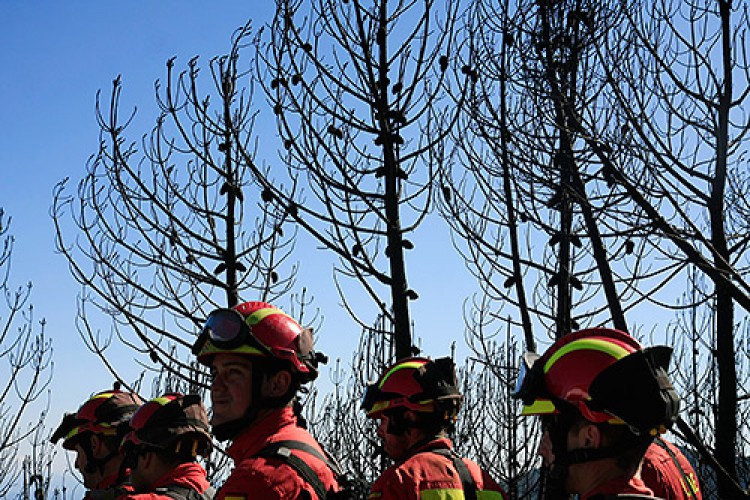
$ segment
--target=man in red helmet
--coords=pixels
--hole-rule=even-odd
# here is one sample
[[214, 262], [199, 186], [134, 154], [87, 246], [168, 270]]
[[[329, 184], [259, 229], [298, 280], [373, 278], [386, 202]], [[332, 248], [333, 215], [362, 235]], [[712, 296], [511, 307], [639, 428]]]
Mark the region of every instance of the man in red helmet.
[[297, 394], [304, 385], [317, 377], [317, 365], [327, 358], [313, 350], [312, 330], [301, 327], [297, 322], [278, 308], [263, 302], [247, 302], [230, 309], [219, 309], [210, 314], [193, 348], [198, 361], [211, 368], [212, 432], [219, 441], [231, 440], [228, 453], [235, 463], [235, 468], [217, 494], [217, 499], [240, 500], [250, 498], [261, 498], [265, 500], [302, 498], [321, 499], [339, 490], [336, 467], [325, 454], [319, 444], [302, 425], [301, 416], [294, 409]]
[[208, 456], [213, 448], [206, 410], [198, 396], [167, 393], [144, 404], [130, 419], [122, 444], [126, 459], [131, 471], [131, 482], [135, 492], [119, 496], [119, 500], [173, 500], [177, 499], [192, 500], [211, 500], [215, 492], [206, 479], [206, 472], [196, 460], [198, 456]]
[[103, 495], [113, 498], [120, 493], [133, 490], [128, 483], [128, 469], [123, 465], [124, 456], [120, 451], [121, 434], [118, 430], [118, 426], [127, 421], [142, 404], [142, 400], [135, 394], [116, 390], [99, 392], [82, 405], [76, 413], [65, 415], [62, 422], [50, 438], [54, 444], [62, 437], [64, 449], [76, 451], [75, 467], [82, 473], [84, 485], [87, 489], [86, 499], [99, 498]]
[[550, 464], [550, 477], [561, 498], [576, 492], [582, 500], [617, 498], [657, 498], [641, 479], [640, 470], [644, 454], [657, 435], [665, 432], [676, 420], [680, 401], [666, 375], [672, 349], [662, 346], [643, 349], [639, 343], [626, 333], [611, 329], [595, 328], [569, 334], [555, 342], [541, 357], [531, 354], [525, 355], [515, 394], [525, 403], [523, 415], [541, 415], [544, 430], [540, 452]]
[[452, 444], [446, 434], [455, 422], [462, 398], [458, 389], [454, 362], [449, 358], [441, 358], [433, 361], [427, 358], [407, 358], [398, 362], [384, 372], [376, 383], [368, 385], [362, 405], [368, 417], [381, 420], [376, 434], [382, 440], [384, 452], [395, 461], [373, 484], [369, 499], [409, 499], [438, 498], [445, 500], [471, 498], [502, 500], [506, 497], [501, 487], [474, 462], [460, 457], [453, 451]]

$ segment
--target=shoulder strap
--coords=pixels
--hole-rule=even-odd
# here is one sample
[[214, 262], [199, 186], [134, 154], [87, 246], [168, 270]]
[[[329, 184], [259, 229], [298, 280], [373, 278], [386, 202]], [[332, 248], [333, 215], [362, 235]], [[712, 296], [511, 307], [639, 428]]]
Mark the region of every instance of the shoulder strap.
[[167, 496], [175, 500], [211, 500], [214, 498], [216, 491], [213, 487], [209, 487], [205, 492], [201, 493], [191, 488], [184, 486], [172, 484], [156, 489], [157, 493]]
[[673, 451], [669, 446], [661, 437], [657, 437], [654, 442], [668, 453], [672, 461], [676, 466], [680, 473], [684, 482], [684, 487], [689, 489], [691, 492], [695, 493], [693, 486], [693, 481], [688, 477], [688, 473], [684, 470], [677, 457]]
[[614, 494], [608, 495], [603, 494], [599, 494], [594, 496], [590, 497], [590, 500], [615, 500], [620, 499], [643, 500], [663, 500], [659, 498], [647, 495], [633, 494]]
[[337, 477], [341, 474], [338, 466], [312, 446], [303, 442], [291, 440], [285, 440], [269, 444], [254, 456], [280, 459], [295, 470], [313, 489], [320, 500], [325, 500], [328, 493], [322, 481], [309, 465], [303, 460], [297, 456], [291, 453], [291, 450], [299, 450], [314, 456], [323, 462]]
[[114, 500], [119, 497], [123, 495], [132, 494], [133, 490], [129, 490], [121, 486], [116, 486], [114, 487], [105, 489], [89, 490], [85, 496], [85, 498], [88, 498], [92, 500]]
[[477, 500], [477, 486], [467, 466], [463, 460], [458, 454], [451, 450], [443, 448], [444, 449], [433, 449], [428, 451], [447, 457], [451, 459], [461, 481], [465, 500]]

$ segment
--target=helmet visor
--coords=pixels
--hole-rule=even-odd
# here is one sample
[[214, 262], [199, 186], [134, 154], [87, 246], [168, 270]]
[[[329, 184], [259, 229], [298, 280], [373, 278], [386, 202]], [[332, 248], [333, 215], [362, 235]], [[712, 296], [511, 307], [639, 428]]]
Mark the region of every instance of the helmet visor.
[[365, 412], [369, 413], [372, 409], [377, 401], [380, 391], [377, 382], [371, 382], [373, 383], [368, 383], [365, 389], [362, 400], [361, 407]]
[[525, 405], [531, 405], [536, 399], [542, 397], [545, 391], [543, 368], [538, 354], [530, 352], [526, 352], [520, 359], [519, 373], [512, 396], [516, 399], [521, 399]]

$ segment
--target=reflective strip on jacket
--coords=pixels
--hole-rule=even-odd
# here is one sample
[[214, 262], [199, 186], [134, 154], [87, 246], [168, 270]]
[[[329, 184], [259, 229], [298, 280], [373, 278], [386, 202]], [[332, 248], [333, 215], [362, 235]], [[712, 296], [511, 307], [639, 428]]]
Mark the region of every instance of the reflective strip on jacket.
[[[374, 500], [412, 499], [417, 500], [464, 500], [464, 495], [461, 480], [450, 458], [430, 451], [444, 449], [452, 450], [452, 442], [446, 438], [438, 438], [415, 450], [406, 459], [388, 468], [374, 483], [368, 498]], [[476, 485], [478, 500], [503, 500], [507, 497], [500, 485], [495, 481], [472, 460], [463, 459]]]
[[682, 452], [673, 444], [661, 438], [662, 443], [667, 447], [669, 451], [656, 442], [652, 443], [647, 450], [644, 459], [641, 472], [641, 476], [645, 484], [654, 491], [655, 495], [666, 500], [703, 500], [696, 472]]

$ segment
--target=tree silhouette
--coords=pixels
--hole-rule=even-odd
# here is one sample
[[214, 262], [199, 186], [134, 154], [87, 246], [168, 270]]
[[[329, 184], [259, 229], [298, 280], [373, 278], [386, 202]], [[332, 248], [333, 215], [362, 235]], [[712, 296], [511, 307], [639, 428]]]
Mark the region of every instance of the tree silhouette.
[[[716, 370], [717, 395], [713, 441], [717, 458], [730, 475], [737, 479], [738, 436], [747, 430], [746, 422], [738, 421], [740, 381], [737, 371], [743, 350], [738, 320], [750, 311], [750, 286], [746, 272], [748, 199], [746, 193], [748, 178], [745, 166], [750, 122], [744, 112], [750, 90], [750, 71], [744, 42], [750, 23], [746, 8], [726, 1], [696, 2], [656, 2], [647, 9], [622, 10], [626, 20], [619, 37], [612, 37], [600, 52], [606, 77], [616, 104], [623, 110], [623, 127], [630, 127], [639, 154], [628, 165], [612, 161], [606, 164], [606, 173], [614, 179], [618, 189], [624, 192], [648, 214], [661, 236], [657, 243], [667, 258], [696, 267], [710, 279], [713, 291], [703, 289], [697, 303], [706, 305], [712, 319], [709, 368]], [[624, 42], [637, 49], [625, 65], [621, 57], [613, 58]], [[732, 485], [720, 478], [718, 496], [729, 498], [733, 493]], [[645, 172], [651, 183], [636, 182], [645, 176], [634, 176], [634, 171]], [[738, 317], [734, 304], [740, 305], [745, 311]], [[576, 118], [584, 130], [590, 128], [587, 122]]]
[[[87, 306], [92, 304], [112, 319], [113, 331], [121, 342], [150, 359], [141, 363], [167, 369], [188, 379], [196, 373], [194, 363], [183, 361], [200, 325], [213, 308], [235, 306], [243, 295], [274, 302], [293, 288], [296, 267], [285, 264], [293, 247], [293, 235], [283, 233], [284, 216], [262, 201], [254, 179], [257, 140], [253, 127], [257, 114], [253, 100], [253, 83], [239, 58], [253, 31], [248, 24], [235, 33], [229, 53], [208, 62], [210, 78], [201, 77], [198, 57], [189, 61], [185, 70], [177, 73], [174, 59], [168, 60], [166, 80], [156, 82], [156, 95], [159, 112], [155, 125], [138, 143], [130, 141], [126, 135], [135, 119], [135, 111], [123, 116], [120, 103], [123, 86], [120, 78], [115, 79], [109, 101], [97, 97], [97, 115], [101, 132], [99, 150], [91, 159], [75, 194], [69, 194], [66, 179], [57, 185], [52, 213], [57, 231], [57, 248], [67, 259], [74, 278], [81, 284], [79, 330], [92, 351], [101, 357], [116, 376], [116, 368], [107, 361], [105, 352], [113, 339], [91, 328]], [[71, 237], [64, 220], [69, 216], [76, 235]]]
[[0, 360], [2, 364], [0, 381], [0, 496], [5, 497], [16, 483], [22, 471], [19, 458], [21, 442], [36, 435], [43, 426], [46, 410], [36, 411], [34, 404], [44, 393], [49, 385], [52, 375], [52, 344], [45, 334], [45, 321], [37, 322], [30, 299], [32, 287], [31, 283], [14, 288], [10, 281], [11, 263], [14, 241], [10, 231], [10, 219], [0, 208], [0, 288], [3, 300], [0, 310]]
[[446, 3], [446, 10], [441, 16], [432, 0], [421, 3], [316, 0], [312, 1], [280, 0], [260, 69], [261, 81], [275, 113], [285, 148], [283, 157], [295, 186], [305, 186], [294, 195], [269, 183], [265, 189], [266, 199], [281, 207], [301, 227], [340, 259], [334, 276], [345, 306], [364, 329], [372, 322], [352, 306], [351, 292], [343, 293], [340, 277], [355, 279], [360, 282], [365, 295], [375, 303], [377, 313], [393, 323], [396, 358], [414, 354], [409, 305], [419, 294], [408, 286], [407, 255], [415, 246], [410, 238], [430, 211], [433, 184], [439, 164], [441, 144], [459, 112], [444, 96], [446, 86], [461, 94], [468, 86], [473, 74], [467, 65], [461, 74], [455, 67], [461, 47], [456, 45], [454, 32], [458, 3]]

